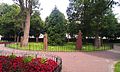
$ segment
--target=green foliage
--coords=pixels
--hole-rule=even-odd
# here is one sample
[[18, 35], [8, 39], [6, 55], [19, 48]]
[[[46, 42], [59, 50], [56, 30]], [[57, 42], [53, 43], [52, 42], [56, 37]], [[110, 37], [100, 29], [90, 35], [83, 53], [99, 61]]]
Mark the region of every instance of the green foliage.
[[116, 37], [120, 37], [120, 23], [119, 23], [115, 26], [117, 27], [116, 30], [115, 35]]
[[117, 17], [116, 19], [115, 16], [112, 11], [109, 11], [109, 13], [105, 15], [102, 19], [102, 23], [100, 31], [101, 38], [102, 37], [104, 36], [109, 38], [113, 38], [117, 37], [117, 34], [115, 34], [119, 31], [117, 31], [118, 25]]
[[8, 57], [14, 59], [17, 57], [15, 54], [12, 54]]
[[47, 58], [41, 58], [40, 62], [43, 64], [45, 64], [47, 60]]
[[120, 61], [115, 64], [114, 72], [120, 72]]
[[33, 13], [32, 17], [31, 15], [31, 20], [30, 31], [30, 35], [34, 35], [35, 37], [39, 37], [40, 33], [43, 29], [44, 27], [44, 23], [40, 17], [40, 16], [39, 12], [35, 11], [35, 13]]
[[32, 61], [33, 57], [29, 56], [28, 56], [23, 59], [24, 63], [28, 63]]
[[[97, 35], [101, 36], [99, 35], [103, 34], [104, 36], [104, 33], [100, 30], [104, 28], [105, 29], [104, 25], [106, 24], [107, 28], [108, 26], [107, 31], [109, 33], [114, 32], [115, 34], [115, 30], [114, 30], [116, 26], [117, 22], [115, 16], [111, 11], [113, 5], [117, 3], [118, 2], [116, 2], [112, 0], [68, 0], [70, 1], [69, 6], [67, 9], [67, 13], [68, 17], [70, 23], [74, 24], [74, 26], [75, 28], [71, 28], [69, 32], [74, 31], [71, 33], [76, 34], [76, 31], [78, 32], [80, 29], [82, 32], [84, 37], [87, 37], [85, 36], [89, 37]], [[74, 30], [77, 26], [78, 27], [77, 29], [75, 32]], [[113, 16], [110, 16], [110, 12], [111, 14]], [[113, 25], [113, 27], [109, 27], [111, 26]], [[110, 34], [107, 35], [111, 36]], [[108, 16], [109, 14], [109, 18]], [[77, 23], [78, 21], [78, 25]], [[71, 26], [73, 26], [72, 24]], [[110, 22], [112, 23], [109, 23]]]
[[0, 7], [1, 10], [2, 8], [1, 12], [0, 21], [0, 34], [5, 37], [9, 37], [14, 36], [18, 33], [20, 28], [20, 24], [19, 21], [16, 20], [16, 16], [18, 15], [20, 11], [19, 7], [13, 4], [14, 5], [1, 4]]
[[74, 21], [70, 21], [72, 22], [67, 23], [67, 33], [69, 33], [69, 34], [73, 39], [77, 33], [78, 35], [79, 29], [79, 24]]
[[[12, 38], [16, 36], [17, 36], [20, 31], [23, 32], [23, 30], [22, 30], [24, 26], [22, 22], [25, 20], [25, 19], [21, 17], [22, 16], [24, 15], [22, 15], [20, 16], [20, 12], [21, 14], [20, 10], [21, 11], [19, 6], [15, 5], [16, 4], [10, 5], [9, 5], [2, 3], [0, 6], [0, 35], [4, 36], [5, 37], [12, 37]], [[35, 13], [34, 12], [31, 18], [31, 26], [30, 35], [34, 35], [35, 37], [39, 36], [40, 32], [43, 28], [44, 27], [44, 23], [40, 17], [38, 12], [36, 10]]]
[[65, 41], [66, 27], [66, 21], [64, 16], [55, 6], [55, 8], [51, 13], [49, 17], [48, 16], [45, 22], [45, 28], [48, 35], [48, 39], [49, 45], [63, 45]]

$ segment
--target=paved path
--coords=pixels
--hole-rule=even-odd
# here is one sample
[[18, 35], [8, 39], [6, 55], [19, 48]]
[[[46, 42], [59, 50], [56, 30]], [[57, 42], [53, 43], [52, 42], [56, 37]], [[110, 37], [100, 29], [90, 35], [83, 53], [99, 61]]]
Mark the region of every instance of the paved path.
[[16, 50], [4, 47], [4, 45], [0, 45], [0, 49], [5, 51], [1, 52], [2, 54], [6, 54], [5, 55], [13, 52], [19, 55], [25, 54], [25, 53], [29, 54], [33, 54], [37, 53], [38, 55], [42, 54], [41, 55], [45, 53], [45, 54], [49, 54], [56, 55], [61, 57], [63, 61], [63, 68], [62, 72], [113, 72], [112, 67], [112, 65], [115, 61], [120, 59], [120, 52], [116, 52], [113, 50], [109, 51], [93, 52], [41, 52], [37, 51], [37, 52], [32, 51], [28, 51]]

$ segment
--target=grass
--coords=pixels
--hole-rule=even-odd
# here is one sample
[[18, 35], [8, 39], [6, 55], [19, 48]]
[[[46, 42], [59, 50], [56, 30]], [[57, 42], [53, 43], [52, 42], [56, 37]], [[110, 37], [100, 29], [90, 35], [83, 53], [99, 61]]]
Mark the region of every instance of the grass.
[[[41, 43], [36, 43], [30, 42], [27, 47], [20, 47], [20, 46], [19, 42], [18, 44], [11, 44], [7, 45], [7, 47], [16, 49], [25, 50], [30, 50], [41, 51], [45, 50], [44, 49], [42, 41]], [[72, 42], [68, 42], [70, 43], [67, 43], [63, 46], [48, 46], [48, 51], [65, 51], [69, 52], [74, 51], [79, 51], [81, 50], [76, 50], [75, 45], [76, 44]], [[94, 51], [98, 51], [107, 50], [111, 48], [107, 45], [106, 44], [104, 48], [103, 46], [99, 48], [93, 48], [95, 47], [91, 44], [87, 44], [89, 45], [83, 45], [83, 47], [81, 51], [85, 51], [89, 52]]]
[[7, 42], [9, 41], [1, 40], [0, 41], [1, 42]]
[[[27, 50], [34, 50], [39, 51], [44, 50], [43, 43], [36, 43], [30, 42], [32, 43], [29, 43], [27, 47], [20, 47], [20, 46], [19, 42], [18, 44], [11, 44], [7, 45], [7, 47], [14, 48], [14, 49]], [[48, 46], [48, 51], [75, 51], [75, 44], [73, 43], [68, 43], [63, 46]]]
[[111, 45], [106, 44], [100, 47], [101, 48], [96, 48], [91, 44], [86, 44], [88, 45], [83, 45], [82, 51], [90, 52], [93, 51], [102, 51], [111, 49], [110, 46]]
[[120, 61], [116, 63], [115, 66], [114, 72], [120, 72]]

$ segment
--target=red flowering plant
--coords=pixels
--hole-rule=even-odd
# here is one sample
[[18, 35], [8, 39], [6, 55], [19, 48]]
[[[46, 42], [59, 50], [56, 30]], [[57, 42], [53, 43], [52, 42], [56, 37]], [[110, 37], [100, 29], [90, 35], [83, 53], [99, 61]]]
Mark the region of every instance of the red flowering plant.
[[18, 57], [14, 55], [9, 55], [11, 56], [0, 56], [0, 72], [53, 72], [54, 70], [58, 65], [56, 62], [50, 59], [44, 58], [36, 58], [28, 57], [30, 58], [26, 57], [28, 58], [24, 57]]

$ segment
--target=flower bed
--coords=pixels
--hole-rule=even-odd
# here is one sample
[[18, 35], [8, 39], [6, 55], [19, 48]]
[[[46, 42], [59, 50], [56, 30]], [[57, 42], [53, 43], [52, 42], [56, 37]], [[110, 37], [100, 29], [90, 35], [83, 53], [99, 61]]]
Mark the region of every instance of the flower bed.
[[43, 58], [34, 58], [30, 56], [24, 57], [18, 57], [12, 54], [13, 55], [7, 56], [0, 56], [0, 72], [54, 72], [54, 71], [58, 66], [57, 62], [56, 62], [51, 59]]

